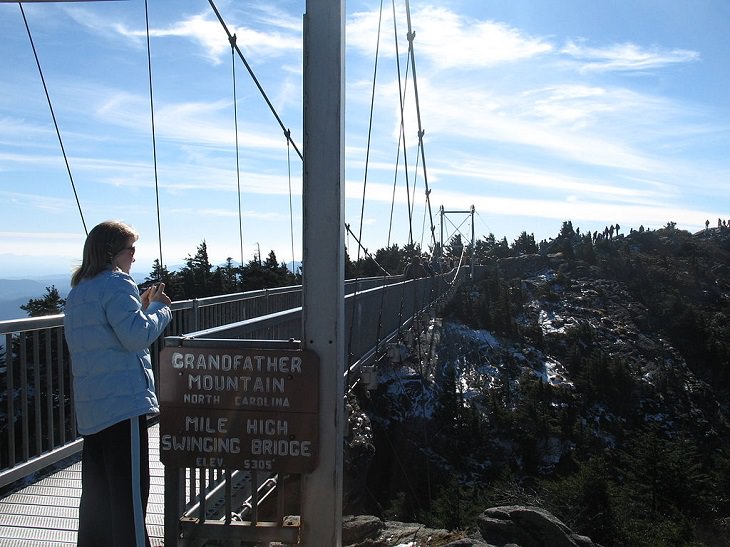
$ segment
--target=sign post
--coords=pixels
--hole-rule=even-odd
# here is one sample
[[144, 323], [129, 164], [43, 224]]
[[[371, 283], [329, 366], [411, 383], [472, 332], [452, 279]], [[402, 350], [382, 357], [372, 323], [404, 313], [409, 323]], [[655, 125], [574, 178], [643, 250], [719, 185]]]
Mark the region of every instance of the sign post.
[[321, 360], [323, 369], [320, 375], [320, 443], [323, 448], [315, 471], [302, 476], [301, 544], [305, 547], [339, 547], [342, 543], [343, 445], [346, 421], [344, 377], [345, 363], [344, 261], [345, 251], [344, 224], [344, 149], [345, 97], [344, 58], [345, 0], [307, 0], [304, 24], [304, 81], [303, 244], [303, 349], [315, 351]]

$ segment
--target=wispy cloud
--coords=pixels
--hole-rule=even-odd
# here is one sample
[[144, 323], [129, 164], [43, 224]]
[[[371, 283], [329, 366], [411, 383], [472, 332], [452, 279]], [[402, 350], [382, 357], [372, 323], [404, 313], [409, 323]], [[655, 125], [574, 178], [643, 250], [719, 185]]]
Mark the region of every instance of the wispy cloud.
[[[533, 57], [553, 51], [554, 47], [548, 40], [526, 35], [519, 30], [501, 22], [465, 18], [446, 8], [434, 6], [427, 6], [417, 11], [418, 26], [415, 30], [414, 47], [418, 59], [427, 59], [434, 67], [444, 69], [467, 69], [484, 68]], [[348, 47], [355, 48], [367, 56], [374, 56], [379, 16], [377, 11], [354, 13], [348, 21], [347, 32]], [[392, 12], [385, 10], [381, 31], [381, 54], [392, 58], [396, 49], [393, 34]], [[401, 26], [398, 30], [399, 52], [404, 55], [408, 50], [407, 28], [403, 23], [406, 19], [403, 13], [397, 15]]]
[[560, 52], [579, 61], [581, 71], [590, 72], [621, 71], [641, 71], [662, 68], [668, 65], [695, 62], [700, 60], [700, 54], [695, 51], [683, 49], [666, 49], [658, 47], [646, 48], [634, 43], [627, 42], [600, 47], [588, 45], [586, 40], [569, 40]]
[[[258, 60], [279, 57], [301, 50], [301, 28], [296, 28], [290, 15], [285, 17], [281, 12], [266, 6], [250, 6], [242, 15], [240, 10], [222, 14], [229, 31], [236, 36], [238, 47], [246, 54], [254, 55]], [[226, 57], [230, 56], [231, 47], [224, 29], [217, 17], [209, 10], [200, 13], [187, 15], [181, 10], [182, 18], [174, 22], [161, 24], [154, 19], [154, 11], [150, 17], [150, 25], [149, 34], [152, 39], [169, 38], [178, 38], [190, 41], [200, 48], [200, 55], [214, 65], [222, 63]], [[85, 7], [72, 6], [64, 9], [68, 15], [91, 32], [103, 35], [123, 38], [138, 47], [145, 47], [147, 33], [146, 29], [139, 27], [138, 22], [112, 21], [98, 15], [96, 11]], [[250, 25], [234, 23], [236, 18], [251, 20], [251, 13], [256, 14], [251, 23], [266, 23], [270, 30], [272, 25], [278, 30], [263, 31]]]
[[69, 201], [65, 199], [52, 197], [40, 194], [36, 194], [13, 191], [0, 191], [0, 200], [5, 204], [6, 208], [20, 209], [27, 208], [37, 211], [54, 212], [66, 211]]
[[78, 233], [52, 232], [39, 232], [17, 231], [0, 231], [0, 238], [7, 239], [39, 240], [64, 240], [68, 239], [77, 241], [80, 237]]
[[546, 54], [555, 48], [547, 39], [527, 35], [522, 31], [504, 23], [487, 20], [476, 20], [463, 17], [445, 8], [432, 6], [418, 11], [418, 30], [416, 35], [415, 46], [418, 57], [426, 56], [436, 68], [465, 69], [487, 68], [503, 64], [532, 58]]

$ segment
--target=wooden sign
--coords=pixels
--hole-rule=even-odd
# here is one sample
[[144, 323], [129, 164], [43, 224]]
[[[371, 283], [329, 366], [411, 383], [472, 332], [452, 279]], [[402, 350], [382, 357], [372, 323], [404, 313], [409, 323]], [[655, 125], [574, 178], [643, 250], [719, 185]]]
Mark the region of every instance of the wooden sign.
[[176, 348], [164, 348], [160, 355], [160, 457], [163, 464], [179, 467], [212, 467], [298, 473], [312, 472], [316, 466], [319, 443], [318, 425], [319, 359], [313, 352], [294, 350], [211, 348]]

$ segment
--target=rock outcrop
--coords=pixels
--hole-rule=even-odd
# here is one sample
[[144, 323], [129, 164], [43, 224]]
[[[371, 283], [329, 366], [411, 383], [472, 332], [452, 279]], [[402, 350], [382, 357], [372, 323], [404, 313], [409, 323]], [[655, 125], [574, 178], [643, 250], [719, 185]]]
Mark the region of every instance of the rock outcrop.
[[537, 507], [511, 506], [488, 508], [477, 520], [478, 527], [483, 538], [490, 544], [499, 546], [510, 545], [518, 545], [522, 547], [592, 547], [596, 545], [591, 539], [574, 533], [564, 524], [553, 515]]
[[[579, 235], [571, 229], [533, 254], [487, 260], [474, 283], [465, 285], [430, 321], [417, 325], [399, 340], [399, 361], [385, 355], [377, 365], [378, 388], [348, 399], [349, 426], [346, 450], [346, 512], [381, 516], [348, 521], [350, 545], [391, 546], [450, 545], [544, 547], [607, 545], [728, 545], [730, 418], [730, 229], [691, 234], [671, 228], [634, 232], [614, 238]], [[433, 526], [473, 531], [459, 535], [385, 520], [423, 520]]]
[[424, 547], [599, 547], [590, 538], [573, 533], [569, 528], [553, 515], [537, 507], [519, 506], [504, 506], [487, 509], [477, 518], [476, 527], [477, 531], [470, 534], [463, 532], [451, 532], [439, 529], [431, 529], [419, 524], [384, 521], [374, 516], [348, 516], [343, 519], [343, 545], [350, 547], [393, 547], [397, 546]]

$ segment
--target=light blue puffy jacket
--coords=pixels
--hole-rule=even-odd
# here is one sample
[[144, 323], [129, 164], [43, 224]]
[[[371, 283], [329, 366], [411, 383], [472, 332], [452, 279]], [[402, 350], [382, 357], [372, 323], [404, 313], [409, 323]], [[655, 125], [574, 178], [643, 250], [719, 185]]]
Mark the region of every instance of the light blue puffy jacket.
[[149, 347], [162, 333], [172, 317], [170, 308], [159, 302], [152, 302], [143, 312], [138, 288], [132, 277], [120, 271], [105, 270], [93, 278], [82, 281], [68, 293], [64, 313], [65, 336], [71, 355], [71, 364], [78, 431], [83, 435], [96, 433], [120, 421], [142, 415], [159, 413], [159, 406], [156, 396]]

